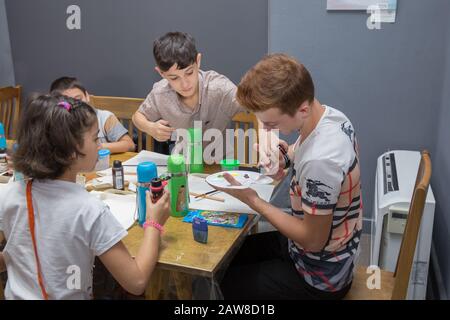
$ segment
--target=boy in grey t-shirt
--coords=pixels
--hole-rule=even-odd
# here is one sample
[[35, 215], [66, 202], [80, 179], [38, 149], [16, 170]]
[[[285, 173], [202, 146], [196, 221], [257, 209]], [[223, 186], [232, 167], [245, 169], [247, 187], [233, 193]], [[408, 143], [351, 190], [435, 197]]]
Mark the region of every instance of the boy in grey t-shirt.
[[[109, 149], [111, 153], [121, 153], [135, 150], [135, 144], [129, 135], [127, 130], [113, 113], [107, 110], [95, 109], [97, 114], [99, 129], [99, 133], [98, 135], [100, 144], [102, 149]], [[53, 81], [50, 89], [51, 93], [58, 93], [72, 98], [77, 99], [89, 104], [90, 102], [90, 96], [84, 86], [79, 82], [77, 78], [69, 77], [62, 77]]]
[[167, 144], [175, 130], [181, 128], [187, 129], [195, 126], [193, 121], [201, 121], [203, 131], [213, 128], [224, 132], [233, 116], [237, 113], [243, 111], [242, 107], [238, 104], [235, 97], [237, 88], [228, 78], [214, 71], [200, 71], [201, 55], [197, 51], [193, 37], [188, 34], [179, 32], [171, 32], [154, 41], [153, 53], [157, 65], [155, 69], [163, 79], [155, 84], [145, 100], [133, 117], [134, 124], [141, 130], [149, 134], [157, 141], [162, 143], [163, 148], [156, 151], [168, 152]]

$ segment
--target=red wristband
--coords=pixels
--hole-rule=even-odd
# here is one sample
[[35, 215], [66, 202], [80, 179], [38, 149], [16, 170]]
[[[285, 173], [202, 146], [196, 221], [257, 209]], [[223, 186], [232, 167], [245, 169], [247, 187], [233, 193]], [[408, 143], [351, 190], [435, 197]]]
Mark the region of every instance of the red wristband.
[[164, 231], [163, 226], [152, 220], [147, 220], [143, 225], [144, 230], [148, 227], [153, 227], [160, 231], [161, 235]]

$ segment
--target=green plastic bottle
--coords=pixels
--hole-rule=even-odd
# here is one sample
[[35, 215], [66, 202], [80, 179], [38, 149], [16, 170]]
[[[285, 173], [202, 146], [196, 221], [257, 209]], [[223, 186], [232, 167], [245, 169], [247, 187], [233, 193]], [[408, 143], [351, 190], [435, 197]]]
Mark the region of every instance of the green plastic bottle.
[[171, 216], [176, 217], [181, 217], [185, 216], [188, 212], [189, 195], [187, 174], [186, 169], [184, 158], [182, 155], [170, 155], [168, 159], [168, 171], [171, 177], [168, 184], [170, 194]]
[[189, 136], [189, 155], [190, 153], [189, 173], [204, 173], [203, 160], [203, 153], [202, 136], [202, 132], [201, 128], [188, 128]]

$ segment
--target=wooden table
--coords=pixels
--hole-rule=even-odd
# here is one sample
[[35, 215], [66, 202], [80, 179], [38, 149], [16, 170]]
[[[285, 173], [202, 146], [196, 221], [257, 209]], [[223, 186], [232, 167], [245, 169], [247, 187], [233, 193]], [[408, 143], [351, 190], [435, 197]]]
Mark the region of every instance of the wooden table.
[[[217, 281], [217, 272], [227, 267], [249, 233], [258, 220], [256, 215], [249, 214], [249, 218], [245, 226], [241, 229], [208, 226], [208, 241], [206, 245], [194, 241], [191, 224], [183, 222], [181, 218], [170, 217], [165, 225], [165, 232], [162, 238], [161, 250], [156, 269], [152, 275], [145, 296], [149, 299], [159, 299], [167, 297], [169, 279], [173, 280], [176, 288], [176, 294], [179, 299], [192, 299], [192, 276], [199, 276], [208, 278], [212, 281]], [[143, 229], [136, 224], [128, 230], [128, 235], [122, 240], [132, 255], [136, 256], [143, 237]], [[117, 160], [126, 161], [136, 153], [124, 153], [111, 156], [111, 161]], [[220, 170], [220, 165], [204, 167], [207, 173]]]
[[[160, 254], [156, 269], [153, 273], [145, 294], [146, 299], [167, 298], [169, 279], [173, 280], [176, 288], [176, 294], [179, 299], [192, 299], [192, 276], [199, 276], [208, 278], [212, 281], [218, 281], [217, 273], [227, 267], [250, 231], [255, 231], [258, 219], [257, 215], [249, 214], [249, 219], [242, 229], [208, 226], [208, 241], [206, 245], [194, 241], [191, 224], [182, 222], [182, 218], [170, 217], [165, 225], [165, 232], [162, 237]], [[128, 231], [128, 235], [122, 240], [132, 256], [136, 256], [143, 237], [143, 230], [139, 225], [135, 224]], [[110, 159], [111, 165], [114, 160], [125, 161], [138, 154], [130, 152], [112, 155]], [[205, 173], [211, 173], [220, 171], [220, 165], [205, 166]], [[8, 147], [12, 146], [13, 141], [8, 141]]]

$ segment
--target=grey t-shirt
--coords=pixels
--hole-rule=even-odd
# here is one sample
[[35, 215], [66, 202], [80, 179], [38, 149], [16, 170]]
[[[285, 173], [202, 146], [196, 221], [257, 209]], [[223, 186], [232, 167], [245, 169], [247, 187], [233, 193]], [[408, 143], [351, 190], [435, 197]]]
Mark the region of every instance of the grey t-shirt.
[[[121, 138], [128, 133], [128, 130], [121, 124], [113, 113], [107, 110], [96, 109], [98, 121], [99, 130], [99, 134], [98, 136], [101, 144], [102, 143], [117, 142]], [[106, 125], [109, 118], [112, 117], [108, 127]]]
[[[105, 204], [91, 195], [82, 187], [74, 183], [57, 180], [33, 181], [32, 194], [33, 203], [35, 214], [35, 230], [38, 254], [43, 274], [43, 282], [50, 299], [92, 299], [92, 271], [95, 257], [104, 253], [121, 240], [127, 233], [115, 218]], [[38, 283], [36, 262], [29, 227], [26, 200], [26, 184], [22, 181], [10, 184], [0, 195], [0, 230], [4, 233], [7, 243], [3, 252], [7, 268], [8, 276], [5, 292], [6, 299], [43, 299]]]
[[185, 129], [194, 127], [194, 121], [202, 121], [203, 131], [212, 128], [218, 129], [223, 132], [233, 116], [244, 109], [236, 102], [236, 93], [237, 87], [226, 77], [214, 71], [203, 71], [199, 70], [199, 103], [196, 107], [192, 109], [184, 105], [180, 99], [178, 94], [171, 88], [168, 81], [164, 79], [154, 84], [153, 88], [138, 110], [150, 121], [154, 122], [163, 119], [169, 121], [170, 126], [174, 128], [183, 128]]

